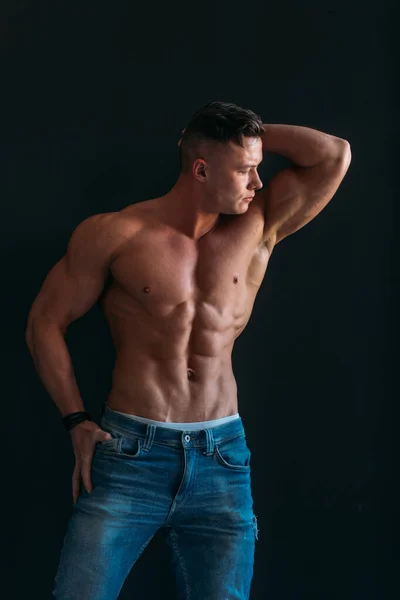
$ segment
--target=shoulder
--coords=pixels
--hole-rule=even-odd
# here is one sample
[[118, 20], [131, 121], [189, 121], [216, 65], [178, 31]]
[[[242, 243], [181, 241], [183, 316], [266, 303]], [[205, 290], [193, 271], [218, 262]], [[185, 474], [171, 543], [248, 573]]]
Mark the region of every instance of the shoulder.
[[74, 247], [84, 252], [93, 252], [108, 256], [111, 260], [117, 254], [121, 246], [132, 239], [133, 236], [139, 232], [143, 225], [143, 221], [137, 211], [124, 209], [121, 211], [102, 213], [91, 215], [79, 223], [72, 233], [69, 243], [69, 247]]

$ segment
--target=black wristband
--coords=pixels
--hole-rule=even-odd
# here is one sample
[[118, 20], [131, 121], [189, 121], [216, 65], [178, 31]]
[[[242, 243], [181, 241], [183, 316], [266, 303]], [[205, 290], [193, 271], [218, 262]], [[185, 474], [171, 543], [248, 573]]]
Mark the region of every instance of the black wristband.
[[69, 414], [62, 419], [64, 425], [68, 431], [74, 427], [82, 422], [87, 420], [91, 420], [91, 418], [89, 414], [85, 411], [80, 411]]

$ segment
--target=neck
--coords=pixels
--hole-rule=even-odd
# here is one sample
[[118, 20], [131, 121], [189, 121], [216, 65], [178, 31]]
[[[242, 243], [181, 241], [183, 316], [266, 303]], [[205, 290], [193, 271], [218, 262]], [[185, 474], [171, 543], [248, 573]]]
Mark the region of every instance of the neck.
[[180, 180], [179, 179], [172, 189], [166, 195], [162, 197], [162, 204], [165, 208], [165, 221], [172, 227], [183, 234], [195, 240], [199, 239], [215, 228], [219, 222], [220, 213], [210, 212], [204, 209], [202, 199], [194, 189]]

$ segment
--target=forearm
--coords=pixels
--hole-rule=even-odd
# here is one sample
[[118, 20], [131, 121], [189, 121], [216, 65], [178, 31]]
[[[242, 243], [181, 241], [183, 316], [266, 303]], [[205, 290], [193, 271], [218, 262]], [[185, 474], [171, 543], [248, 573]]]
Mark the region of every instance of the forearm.
[[85, 410], [76, 381], [70, 355], [62, 332], [57, 325], [41, 320], [31, 323], [29, 333], [27, 337], [27, 343], [33, 359], [35, 368], [45, 388], [63, 416], [73, 412]]
[[263, 151], [272, 152], [284, 156], [298, 166], [307, 167], [315, 166], [324, 160], [333, 156], [340, 150], [346, 142], [342, 139], [320, 131], [306, 127], [280, 124], [262, 124], [266, 131], [261, 135]]

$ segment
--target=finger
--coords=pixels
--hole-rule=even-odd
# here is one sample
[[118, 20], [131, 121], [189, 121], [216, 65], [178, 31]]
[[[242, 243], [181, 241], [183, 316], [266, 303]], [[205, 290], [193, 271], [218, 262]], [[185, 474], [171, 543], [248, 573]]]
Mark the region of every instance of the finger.
[[92, 455], [90, 455], [86, 457], [85, 458], [82, 465], [81, 475], [82, 477], [83, 483], [87, 492], [91, 494], [92, 488], [91, 475], [91, 471]]
[[73, 504], [76, 504], [79, 495], [80, 481], [79, 471], [75, 472], [75, 470], [72, 479], [72, 488], [73, 500]]
[[95, 431], [94, 436], [94, 440], [95, 442], [99, 442], [107, 440], [112, 439], [112, 437], [110, 433], [104, 431], [104, 430], [99, 429]]

